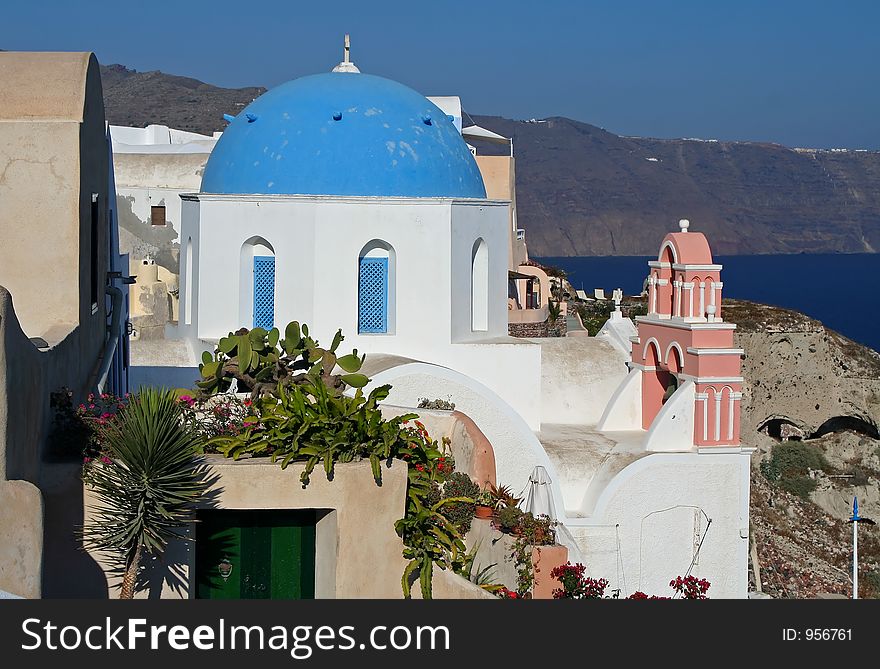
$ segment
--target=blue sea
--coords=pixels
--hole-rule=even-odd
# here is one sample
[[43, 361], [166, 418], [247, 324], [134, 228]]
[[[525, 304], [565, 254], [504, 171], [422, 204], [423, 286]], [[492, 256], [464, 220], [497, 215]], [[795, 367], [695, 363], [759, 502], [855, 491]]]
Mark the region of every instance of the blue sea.
[[[794, 309], [821, 321], [824, 325], [876, 350], [880, 348], [880, 254], [800, 254], [796, 255], [717, 256], [714, 260], [722, 265], [723, 297], [744, 299]], [[559, 267], [565, 270], [572, 285], [591, 294], [594, 288], [604, 288], [608, 296], [614, 288], [621, 287], [625, 294], [638, 294], [648, 273], [647, 261], [655, 258], [626, 256], [622, 257], [549, 257], [535, 259], [543, 264]]]

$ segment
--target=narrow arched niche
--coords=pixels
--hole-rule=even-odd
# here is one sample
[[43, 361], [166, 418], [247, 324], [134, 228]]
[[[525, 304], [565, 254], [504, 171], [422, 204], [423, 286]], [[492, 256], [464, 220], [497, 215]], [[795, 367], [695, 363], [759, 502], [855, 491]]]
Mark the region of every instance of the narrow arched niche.
[[472, 290], [471, 303], [472, 331], [487, 331], [489, 318], [489, 260], [488, 245], [484, 239], [480, 238], [474, 242], [472, 250], [472, 271], [471, 284]]
[[193, 301], [194, 292], [193, 287], [193, 246], [192, 239], [190, 236], [187, 240], [185, 254], [185, 261], [186, 265], [185, 269], [184, 310], [184, 325], [192, 325]]

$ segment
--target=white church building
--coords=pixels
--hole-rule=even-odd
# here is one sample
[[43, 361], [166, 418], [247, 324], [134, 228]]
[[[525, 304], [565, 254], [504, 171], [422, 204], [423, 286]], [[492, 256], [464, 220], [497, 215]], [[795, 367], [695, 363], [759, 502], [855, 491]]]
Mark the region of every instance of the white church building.
[[[200, 354], [236, 328], [306, 322], [315, 336], [325, 342], [341, 327], [347, 347], [368, 355], [364, 369], [374, 385], [392, 384], [391, 404], [415, 407], [420, 398], [450, 399], [479, 426], [494, 448], [498, 482], [522, 491], [538, 465], [550, 475], [553, 505], [573, 557], [584, 561], [591, 575], [607, 578], [624, 596], [637, 590], [666, 595], [670, 579], [689, 572], [712, 581], [711, 597], [746, 597], [747, 585], [749, 451], [739, 445], [738, 404], [741, 393], [738, 350], [732, 347], [733, 326], [720, 319], [720, 273], [703, 236], [684, 227], [656, 244], [664, 249], [654, 264], [650, 314], [636, 324], [618, 317], [611, 320], [602, 337], [516, 338], [508, 336], [511, 249], [518, 236], [510, 199], [489, 199], [483, 172], [462, 134], [461, 119], [405, 85], [358, 71], [347, 57], [334, 71], [293, 80], [267, 92], [233, 118], [210, 153], [198, 191], [180, 193], [178, 319], [166, 334], [185, 346], [194, 373]], [[681, 298], [709, 279], [713, 282], [712, 302]], [[709, 412], [729, 408], [723, 419]]]

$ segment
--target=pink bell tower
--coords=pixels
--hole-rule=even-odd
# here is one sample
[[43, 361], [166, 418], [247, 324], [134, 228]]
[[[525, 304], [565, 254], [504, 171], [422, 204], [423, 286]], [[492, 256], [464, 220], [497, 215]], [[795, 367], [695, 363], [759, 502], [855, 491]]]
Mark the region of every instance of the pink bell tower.
[[702, 448], [740, 446], [740, 409], [742, 394], [741, 359], [743, 350], [733, 347], [734, 324], [723, 322], [721, 304], [723, 283], [720, 278], [721, 265], [714, 264], [708, 241], [702, 233], [689, 231], [689, 222], [681, 219], [679, 232], [667, 234], [662, 243], [657, 260], [649, 262], [650, 274], [648, 281], [648, 314], [636, 319], [638, 333], [632, 344], [632, 368], [641, 370], [641, 428], [649, 431], [665, 403], [686, 386], [693, 394], [693, 445]]

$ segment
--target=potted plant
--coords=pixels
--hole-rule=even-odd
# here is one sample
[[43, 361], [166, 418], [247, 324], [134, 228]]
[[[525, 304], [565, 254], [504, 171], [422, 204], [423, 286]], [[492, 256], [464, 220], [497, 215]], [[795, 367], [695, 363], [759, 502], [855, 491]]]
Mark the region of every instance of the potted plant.
[[475, 498], [476, 505], [475, 510], [475, 517], [482, 519], [492, 519], [495, 511], [495, 500], [490, 490], [484, 488]]
[[488, 490], [493, 500], [492, 504], [497, 512], [506, 507], [518, 507], [522, 499], [514, 496], [511, 491], [510, 487], [505, 485], [498, 487], [489, 483]]

